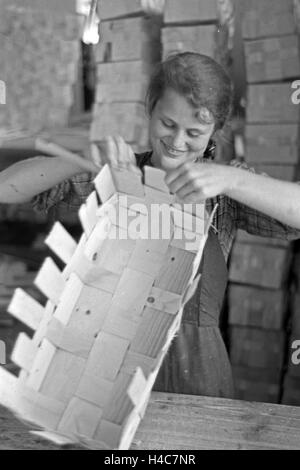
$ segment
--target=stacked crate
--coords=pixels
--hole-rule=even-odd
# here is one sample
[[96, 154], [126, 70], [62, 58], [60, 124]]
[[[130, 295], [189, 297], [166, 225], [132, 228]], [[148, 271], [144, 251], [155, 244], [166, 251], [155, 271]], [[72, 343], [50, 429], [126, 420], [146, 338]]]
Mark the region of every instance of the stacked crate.
[[6, 84], [6, 105], [0, 107], [0, 131], [15, 129], [22, 129], [34, 132], [47, 127], [63, 125], [67, 125], [74, 100], [74, 87], [78, 77], [78, 64], [80, 57], [80, 40], [82, 32], [83, 17], [76, 14], [76, 2], [72, 0], [56, 0], [51, 2], [31, 0], [24, 2], [20, 0], [14, 0], [8, 3], [1, 0], [0, 5], [1, 10], [0, 23], [1, 46], [0, 50], [1, 72], [1, 80]]
[[297, 24], [294, 13], [294, 0], [252, 0], [243, 2], [243, 15], [242, 30], [244, 42], [248, 90], [247, 120], [245, 130], [246, 152], [246, 161], [258, 169], [264, 171], [272, 176], [291, 181], [297, 179], [299, 156], [299, 106], [293, 103], [292, 97], [294, 90], [291, 84], [300, 77], [299, 46], [299, 37], [297, 33]]
[[166, 0], [164, 15], [164, 27], [162, 32], [163, 52], [163, 56], [165, 57], [172, 53], [177, 52], [193, 51], [211, 56], [228, 68], [229, 55], [228, 52], [229, 39], [232, 34], [233, 6], [231, 0], [190, 0], [183, 2], [180, 0]]
[[[247, 82], [247, 102], [245, 132], [245, 158], [249, 165], [274, 177], [291, 181], [297, 179], [299, 144], [299, 109], [292, 101], [292, 82], [300, 76], [299, 47], [293, 0], [242, 0], [242, 32], [244, 44]], [[285, 352], [287, 342], [288, 282], [291, 263], [291, 247], [285, 242], [240, 234], [233, 250], [230, 272], [230, 279], [233, 283], [229, 289], [229, 311], [231, 360], [234, 367], [234, 375], [238, 398], [275, 402], [280, 400], [282, 379], [284, 370]]]
[[136, 0], [132, 1], [105, 0], [101, 2], [99, 13], [101, 21], [100, 26], [100, 43], [96, 46], [97, 82], [96, 101], [94, 107], [93, 120], [91, 130], [91, 141], [96, 142], [101, 141], [106, 135], [120, 135], [137, 150], [145, 150], [148, 145], [147, 118], [144, 105], [147, 87], [154, 64], [160, 60], [161, 54], [160, 38], [161, 24], [161, 16], [146, 16], [142, 8], [142, 2]]
[[299, 242], [297, 242], [293, 266], [293, 270], [294, 286], [291, 305], [290, 334], [288, 343], [286, 372], [283, 383], [283, 388], [282, 403], [289, 405], [300, 405], [300, 249]]
[[283, 369], [286, 339], [287, 301], [288, 294], [287, 283], [289, 277], [291, 254], [286, 242], [252, 236], [240, 231], [232, 252], [230, 271], [230, 284], [228, 293], [229, 307], [229, 321], [230, 357], [233, 369], [237, 398], [257, 401], [278, 402], [280, 397], [280, 387]]

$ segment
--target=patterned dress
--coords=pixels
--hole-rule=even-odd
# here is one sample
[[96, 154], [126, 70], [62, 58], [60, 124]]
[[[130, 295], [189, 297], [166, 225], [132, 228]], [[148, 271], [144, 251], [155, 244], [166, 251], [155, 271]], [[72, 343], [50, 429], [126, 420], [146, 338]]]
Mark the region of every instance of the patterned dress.
[[[242, 229], [253, 235], [291, 240], [300, 239], [300, 231], [281, 223], [264, 214], [223, 195], [207, 200], [206, 206], [209, 213], [217, 203], [217, 208], [209, 234], [200, 268], [202, 275], [197, 290], [184, 309], [182, 325], [178, 335], [173, 342], [163, 364], [154, 387], [155, 390], [177, 393], [224, 397], [230, 398], [234, 397], [231, 368], [225, 346], [219, 328], [219, 319], [228, 278], [227, 262], [237, 230]], [[35, 197], [32, 203], [36, 209], [48, 211], [53, 220], [59, 220], [65, 211], [77, 210], [94, 188], [92, 174], [80, 174]], [[136, 156], [138, 165], [141, 169], [146, 165], [151, 165], [151, 152]], [[232, 161], [230, 165], [252, 171], [246, 164]]]

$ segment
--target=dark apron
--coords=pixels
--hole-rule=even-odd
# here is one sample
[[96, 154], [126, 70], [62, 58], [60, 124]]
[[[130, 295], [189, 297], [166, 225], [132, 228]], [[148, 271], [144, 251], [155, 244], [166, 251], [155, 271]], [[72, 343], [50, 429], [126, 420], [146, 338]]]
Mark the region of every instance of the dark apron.
[[233, 390], [232, 373], [226, 349], [219, 328], [219, 318], [228, 278], [227, 266], [216, 234], [211, 229], [205, 247], [200, 270], [202, 274], [200, 282], [194, 295], [186, 305], [184, 309], [182, 324], [178, 334], [173, 341], [161, 368], [154, 386], [154, 390], [163, 392], [234, 398]]

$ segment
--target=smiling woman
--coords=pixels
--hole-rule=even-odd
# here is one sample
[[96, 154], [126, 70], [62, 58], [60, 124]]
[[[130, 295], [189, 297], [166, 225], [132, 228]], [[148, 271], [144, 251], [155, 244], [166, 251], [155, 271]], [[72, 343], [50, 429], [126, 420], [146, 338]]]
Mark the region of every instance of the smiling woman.
[[[165, 181], [169, 189], [184, 203], [199, 203], [206, 199], [206, 208], [209, 213], [217, 206], [213, 221], [214, 230], [210, 229], [201, 267], [201, 280], [193, 297], [185, 306], [181, 328], [163, 364], [155, 386], [156, 390], [179, 393], [227, 397], [233, 397], [231, 369], [219, 328], [219, 317], [227, 282], [227, 260], [237, 228], [261, 236], [292, 240], [300, 237], [300, 186], [254, 173], [246, 166], [233, 161], [230, 165], [215, 164], [211, 160], [212, 143], [215, 133], [222, 129], [231, 110], [232, 90], [229, 78], [220, 66], [211, 58], [195, 53], [187, 52], [169, 57], [166, 61], [158, 65], [151, 80], [147, 97], [147, 106], [149, 117], [150, 151], [137, 156], [120, 136], [108, 137], [101, 148], [101, 154], [94, 155], [95, 174], [99, 166], [105, 163], [127, 167], [137, 172], [146, 165], [158, 167], [166, 171]], [[58, 218], [60, 209], [77, 210], [93, 189], [94, 173], [83, 173], [80, 165], [64, 160], [60, 156], [49, 158], [41, 156], [17, 164], [0, 173], [0, 201], [5, 203], [26, 201], [34, 197], [33, 202], [37, 209], [52, 211]]]

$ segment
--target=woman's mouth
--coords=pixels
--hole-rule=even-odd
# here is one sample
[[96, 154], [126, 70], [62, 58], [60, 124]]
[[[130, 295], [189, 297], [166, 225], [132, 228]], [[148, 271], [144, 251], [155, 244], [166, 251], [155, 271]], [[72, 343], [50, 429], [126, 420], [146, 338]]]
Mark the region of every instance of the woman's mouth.
[[182, 157], [185, 153], [185, 151], [181, 150], [173, 149], [175, 148], [171, 147], [163, 141], [161, 141], [164, 152], [167, 156], [171, 158], [175, 158]]

